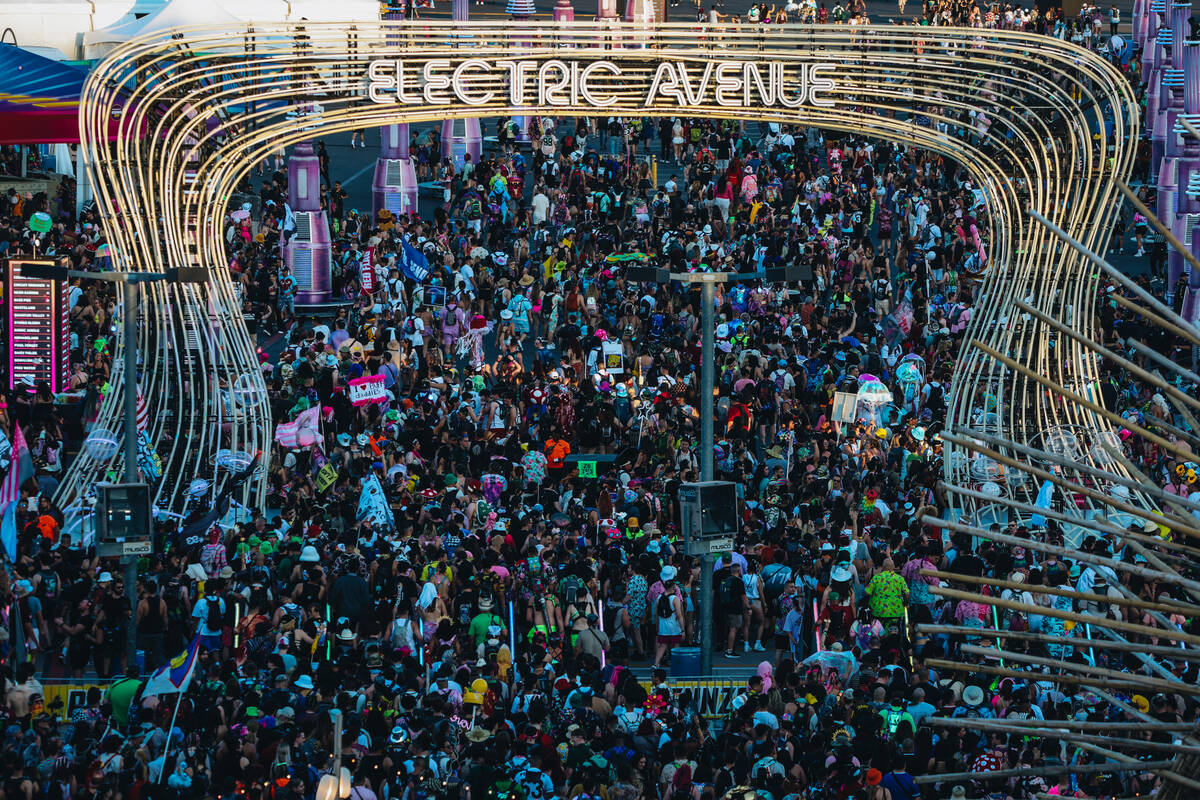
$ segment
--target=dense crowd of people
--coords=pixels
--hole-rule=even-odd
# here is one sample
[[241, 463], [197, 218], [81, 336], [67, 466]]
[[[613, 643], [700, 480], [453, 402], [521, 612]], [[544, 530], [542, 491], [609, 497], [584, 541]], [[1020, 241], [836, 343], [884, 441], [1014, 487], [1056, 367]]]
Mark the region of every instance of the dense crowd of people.
[[[297, 280], [282, 263], [280, 245], [290, 234], [284, 159], [274, 157], [240, 189], [260, 196], [261, 215], [230, 213], [225, 222], [231, 274], [256, 325], [278, 443], [265, 457], [267, 504], [204, 525], [205, 507], [156, 522], [154, 554], [139, 563], [137, 586], [67, 531], [53, 491], [109, 377], [115, 300], [105, 283], [72, 282], [72, 381], [58, 398], [44, 385], [19, 385], [0, 412], [7, 443], [19, 425], [36, 470], [12, 512], [18, 557], [0, 577], [4, 605], [2, 800], [194, 797], [310, 800], [335, 760], [349, 770], [352, 799], [839, 798], [1123, 796], [1154, 791], [1154, 774], [1086, 769], [1105, 758], [1040, 731], [1020, 735], [936, 722], [940, 719], [1139, 721], [1132, 708], [1163, 722], [1196, 721], [1190, 695], [1120, 693], [1114, 704], [1032, 667], [1027, 680], [929, 665], [944, 658], [986, 667], [995, 660], [961, 648], [998, 645], [972, 628], [1043, 635], [1005, 639], [1005, 649], [1145, 673], [1138, 655], [1091, 645], [1081, 625], [944, 596], [936, 569], [1008, 583], [1002, 597], [1166, 627], [1194, 624], [1044, 592], [1066, 586], [1099, 594], [1118, 582], [1141, 598], [1170, 601], [1170, 587], [1094, 565], [1097, 557], [1133, 562], [1145, 556], [1100, 533], [1072, 542], [1078, 557], [1052, 556], [1002, 538], [1063, 543], [1065, 532], [1054, 519], [995, 524], [993, 541], [953, 533], [920, 520], [945, 512], [941, 439], [951, 372], [989, 267], [989, 207], [962, 167], [928, 151], [812, 130], [698, 119], [500, 119], [499, 148], [461, 166], [442, 158], [436, 129], [411, 131], [418, 174], [442, 190], [417, 216], [360, 213], [325, 168], [324, 204], [334, 229], [334, 293], [347, 304], [329, 318], [296, 311]], [[714, 654], [743, 665], [713, 708], [699, 687], [677, 679], [699, 638], [700, 566], [681, 538], [678, 488], [700, 476], [700, 291], [692, 285], [638, 283], [626, 271], [643, 265], [740, 274], [717, 290], [714, 477], [736, 484], [738, 535], [714, 573]], [[32, 212], [54, 209], [56, 225], [41, 244], [81, 269], [97, 269], [105, 234], [94, 212], [43, 194], [0, 207], [0, 245], [22, 253]], [[1150, 423], [1182, 424], [1155, 395], [1111, 363], [1099, 388], [1107, 405]], [[1114, 349], [1130, 334], [1169, 354], [1179, 344], [1109, 299], [1123, 289], [1100, 285], [1096, 297]], [[1126, 452], [1172, 494], [1195, 497], [1196, 470], [1133, 436]], [[196, 670], [182, 695], [156, 693], [142, 679], [193, 647]], [[66, 709], [46, 703], [50, 680], [103, 683]], [[377, 403], [352, 404], [350, 382], [375, 376], [387, 390]], [[765, 270], [794, 264], [806, 275], [798, 286], [767, 283]], [[428, 262], [430, 277], [416, 282], [404, 270], [415, 257]], [[1172, 734], [1142, 729], [1129, 736], [1169, 747]], [[1182, 658], [1169, 668], [1194, 685], [1196, 662]], [[135, 635], [141, 663], [125, 664], [127, 637]], [[931, 635], [916, 628], [930, 622], [958, 630]], [[343, 736], [335, 741], [332, 710], [342, 711]], [[1, 447], [0, 473], [19, 459]]]

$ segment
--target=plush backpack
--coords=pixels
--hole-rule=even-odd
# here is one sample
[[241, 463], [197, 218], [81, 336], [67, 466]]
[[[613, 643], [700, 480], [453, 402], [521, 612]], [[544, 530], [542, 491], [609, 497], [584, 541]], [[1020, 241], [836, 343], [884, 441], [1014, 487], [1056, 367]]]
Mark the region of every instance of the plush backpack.
[[668, 619], [674, 615], [674, 608], [671, 599], [671, 595], [664, 593], [658, 599], [656, 605], [656, 611], [659, 618]]

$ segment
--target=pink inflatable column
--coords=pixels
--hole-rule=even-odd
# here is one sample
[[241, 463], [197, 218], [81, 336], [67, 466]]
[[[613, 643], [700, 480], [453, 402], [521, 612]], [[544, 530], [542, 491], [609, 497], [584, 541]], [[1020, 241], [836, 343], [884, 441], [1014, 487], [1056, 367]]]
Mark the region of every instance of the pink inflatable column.
[[[443, 121], [441, 129], [441, 157], [452, 159], [457, 168], [462, 168], [466, 155], [470, 155], [473, 163], [479, 164], [482, 153], [482, 133], [480, 119], [473, 117]], [[452, 11], [454, 22], [465, 22], [469, 20], [469, 0], [453, 0]]]
[[328, 303], [332, 297], [331, 274], [331, 242], [327, 214], [321, 207], [321, 174], [319, 161], [311, 142], [305, 141], [296, 145], [288, 162], [288, 203], [293, 213], [296, 228], [284, 249], [284, 262], [289, 268], [298, 285], [296, 301], [299, 305]]
[[374, 214], [385, 208], [395, 214], [416, 214], [418, 187], [414, 164], [409, 151], [409, 124], [392, 124], [381, 128], [381, 155], [376, 164], [372, 188]]

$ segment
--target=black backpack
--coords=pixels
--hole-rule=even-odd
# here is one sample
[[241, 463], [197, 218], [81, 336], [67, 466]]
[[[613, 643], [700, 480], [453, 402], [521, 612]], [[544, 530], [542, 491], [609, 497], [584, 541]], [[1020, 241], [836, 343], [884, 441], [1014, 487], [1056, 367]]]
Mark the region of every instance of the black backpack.
[[656, 609], [658, 617], [664, 619], [668, 619], [674, 616], [675, 611], [671, 599], [671, 595], [664, 593], [657, 599]]
[[206, 607], [206, 620], [205, 624], [208, 629], [214, 631], [220, 631], [223, 627], [223, 602], [220, 598], [210, 597], [205, 597]]
[[[721, 605], [728, 609], [732, 609], [734, 602], [733, 580], [734, 581], [739, 579], [732, 576], [728, 576], [722, 580], [719, 589], [718, 596], [718, 600]], [[731, 610], [727, 613], [736, 613]]]

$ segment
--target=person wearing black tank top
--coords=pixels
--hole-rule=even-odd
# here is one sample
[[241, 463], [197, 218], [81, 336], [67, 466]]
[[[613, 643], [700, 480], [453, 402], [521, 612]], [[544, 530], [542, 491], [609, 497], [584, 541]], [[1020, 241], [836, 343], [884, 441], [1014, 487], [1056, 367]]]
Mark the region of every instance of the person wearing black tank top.
[[32, 800], [36, 791], [36, 783], [29, 777], [24, 775], [24, 764], [18, 756], [9, 759], [4, 769], [10, 774], [3, 780], [4, 796], [5, 800]]
[[156, 583], [148, 579], [139, 580], [140, 597], [137, 609], [137, 629], [138, 646], [145, 652], [145, 671], [150, 673], [165, 661], [165, 640], [167, 624], [167, 604], [163, 599]]

